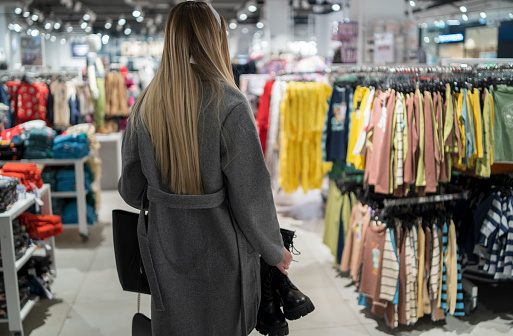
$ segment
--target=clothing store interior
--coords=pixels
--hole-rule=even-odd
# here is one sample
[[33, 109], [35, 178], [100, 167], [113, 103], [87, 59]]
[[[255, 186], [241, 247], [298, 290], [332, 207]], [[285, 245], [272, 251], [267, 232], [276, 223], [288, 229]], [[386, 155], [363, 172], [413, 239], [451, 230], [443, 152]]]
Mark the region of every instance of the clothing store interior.
[[[252, 110], [281, 228], [293, 232], [285, 244], [294, 257], [286, 276], [262, 268], [257, 326], [249, 335], [294, 336], [341, 335], [513, 335], [513, 0], [212, 0], [207, 2], [226, 20], [228, 45], [235, 82]], [[113, 210], [140, 212], [126, 204], [117, 190], [123, 163], [122, 151], [124, 131], [135, 103], [154, 77], [162, 57], [168, 13], [182, 0], [0, 0], [0, 335], [34, 336], [137, 335], [131, 326], [138, 311], [151, 319], [151, 296], [121, 283]]]

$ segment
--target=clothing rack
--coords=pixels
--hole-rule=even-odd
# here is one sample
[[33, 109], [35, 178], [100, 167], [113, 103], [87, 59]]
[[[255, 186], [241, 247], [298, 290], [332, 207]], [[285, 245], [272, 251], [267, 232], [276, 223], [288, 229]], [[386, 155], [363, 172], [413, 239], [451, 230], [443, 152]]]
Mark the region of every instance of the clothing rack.
[[405, 205], [415, 204], [436, 203], [444, 202], [448, 201], [464, 199], [468, 199], [469, 191], [467, 191], [460, 193], [448, 194], [428, 196], [415, 197], [411, 198], [395, 199], [386, 199], [383, 201], [385, 207], [391, 207]]

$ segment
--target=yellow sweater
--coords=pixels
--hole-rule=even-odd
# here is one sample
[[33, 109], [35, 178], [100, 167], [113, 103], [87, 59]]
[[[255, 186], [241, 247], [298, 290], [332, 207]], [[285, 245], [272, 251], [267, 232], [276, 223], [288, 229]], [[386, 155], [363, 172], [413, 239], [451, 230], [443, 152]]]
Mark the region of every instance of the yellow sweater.
[[327, 100], [331, 94], [331, 87], [324, 83], [307, 83], [297, 82], [288, 85], [281, 107], [283, 122], [281, 136], [280, 171], [279, 182], [285, 192], [294, 192], [301, 185], [305, 192], [311, 189], [321, 188], [323, 176], [331, 169], [332, 164], [322, 162], [322, 150], [321, 145], [323, 128], [328, 105]]

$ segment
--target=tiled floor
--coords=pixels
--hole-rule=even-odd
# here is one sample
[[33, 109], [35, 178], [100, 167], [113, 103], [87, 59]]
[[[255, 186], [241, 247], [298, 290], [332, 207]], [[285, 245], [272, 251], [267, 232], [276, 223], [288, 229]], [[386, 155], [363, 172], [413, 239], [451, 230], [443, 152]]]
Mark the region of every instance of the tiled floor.
[[[294, 258], [299, 262], [293, 264], [290, 270], [290, 278], [315, 304], [316, 310], [306, 317], [289, 323], [290, 335], [296, 336], [383, 335], [474, 335], [478, 336], [513, 335], [513, 289], [511, 285], [494, 287], [486, 285], [480, 287], [480, 299], [477, 310], [471, 316], [460, 319], [450, 318], [444, 323], [433, 323], [426, 317], [413, 327], [402, 327], [392, 333], [381, 321], [356, 304], [357, 294], [348, 279], [338, 277], [329, 250], [322, 243], [323, 220], [314, 217], [322, 214], [320, 196], [317, 192], [305, 196], [299, 194], [289, 197], [277, 197], [281, 226], [298, 231], [294, 244], [302, 253]], [[83, 244], [75, 230], [69, 230], [57, 238], [56, 260], [58, 276], [52, 288], [56, 299], [40, 301], [24, 321], [25, 335], [36, 336], [114, 336], [131, 334], [131, 318], [136, 310], [136, 295], [122, 291], [118, 282], [114, 259], [110, 217], [110, 211], [115, 208], [130, 209], [114, 191], [102, 193], [101, 224], [92, 228], [90, 240]], [[143, 312], [149, 314], [149, 297], [143, 296], [142, 302]], [[9, 335], [7, 325], [0, 326], [0, 335]], [[260, 335], [255, 330], [250, 336]]]

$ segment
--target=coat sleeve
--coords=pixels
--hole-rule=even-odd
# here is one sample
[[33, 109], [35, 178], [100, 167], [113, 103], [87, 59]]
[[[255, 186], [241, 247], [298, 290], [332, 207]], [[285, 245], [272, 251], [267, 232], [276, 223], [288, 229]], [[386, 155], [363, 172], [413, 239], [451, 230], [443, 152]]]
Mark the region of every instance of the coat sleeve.
[[118, 183], [118, 191], [125, 202], [132, 207], [139, 209], [141, 208], [141, 202], [147, 183], [146, 177], [143, 173], [139, 154], [139, 150], [137, 130], [132, 130], [132, 122], [130, 119], [125, 130], [122, 146], [122, 171], [120, 179]]
[[250, 108], [247, 103], [243, 102], [236, 106], [229, 114], [222, 125], [221, 138], [221, 162], [226, 181], [228, 197], [235, 221], [251, 245], [262, 257], [268, 264], [274, 266], [281, 262], [284, 253], [282, 240], [271, 188], [270, 176], [265, 164], [260, 142]]

